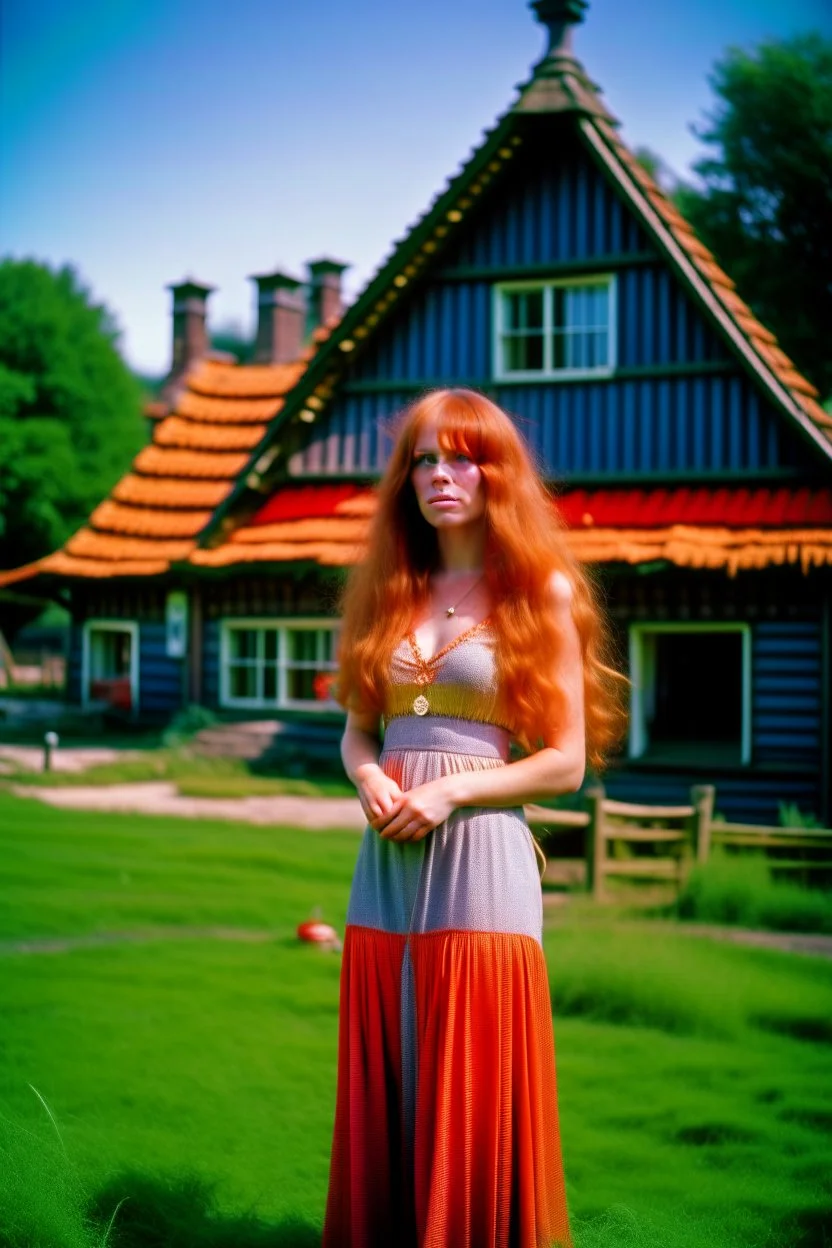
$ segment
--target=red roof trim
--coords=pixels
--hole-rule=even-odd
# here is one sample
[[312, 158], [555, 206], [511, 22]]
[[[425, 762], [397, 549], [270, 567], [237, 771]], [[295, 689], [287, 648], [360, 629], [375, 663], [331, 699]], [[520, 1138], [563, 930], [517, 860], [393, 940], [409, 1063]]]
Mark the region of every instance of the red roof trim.
[[361, 494], [370, 492], [365, 488], [354, 484], [329, 484], [282, 488], [269, 499], [247, 523], [248, 527], [295, 519], [317, 518], [335, 515], [339, 505]]
[[[610, 489], [566, 491], [557, 498], [557, 506], [569, 528], [599, 527], [610, 528], [659, 528], [676, 524], [774, 528], [786, 526], [812, 526], [832, 524], [832, 489], [788, 488], [727, 488], [684, 487], [660, 489]], [[335, 516], [344, 504], [359, 496], [373, 496], [373, 489], [352, 484], [322, 484], [284, 487], [265, 503], [249, 522], [249, 527], [289, 520]]]
[[832, 525], [832, 489], [786, 488], [714, 488], [694, 487], [650, 490], [639, 489], [575, 490], [564, 493], [558, 500], [559, 511], [571, 529], [596, 525], [604, 527], [651, 528], [681, 523], [743, 527], [749, 526], [778, 528], [787, 525]]

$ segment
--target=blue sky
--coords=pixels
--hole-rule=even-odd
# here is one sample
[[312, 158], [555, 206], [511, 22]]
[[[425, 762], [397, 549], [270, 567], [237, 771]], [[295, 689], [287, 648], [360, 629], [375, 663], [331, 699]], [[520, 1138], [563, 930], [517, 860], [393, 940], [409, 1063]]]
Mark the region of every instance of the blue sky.
[[[254, 317], [250, 274], [281, 267], [301, 277], [307, 260], [326, 254], [351, 263], [346, 288], [353, 296], [506, 106], [544, 48], [544, 33], [523, 0], [352, 0], [31, 0], [3, 0], [0, 4], [0, 236], [3, 253], [75, 265], [97, 298], [108, 303], [124, 332], [122, 347], [133, 366], [161, 374], [169, 364], [169, 283], [188, 273], [219, 288], [210, 303], [213, 324], [234, 320], [247, 329]], [[682, 176], [701, 149], [689, 129], [713, 103], [706, 76], [725, 48], [815, 28], [832, 31], [830, 0], [698, 0], [687, 4], [592, 0], [575, 49], [619, 120], [629, 144], [649, 146]]]

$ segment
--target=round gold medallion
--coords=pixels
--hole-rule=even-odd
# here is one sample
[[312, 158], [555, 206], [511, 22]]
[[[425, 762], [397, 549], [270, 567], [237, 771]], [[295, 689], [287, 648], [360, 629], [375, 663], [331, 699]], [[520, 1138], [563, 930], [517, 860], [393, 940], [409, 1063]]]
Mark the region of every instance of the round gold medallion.
[[429, 703], [426, 697], [422, 693], [415, 698], [413, 705], [413, 710], [417, 716], [424, 716], [429, 711]]

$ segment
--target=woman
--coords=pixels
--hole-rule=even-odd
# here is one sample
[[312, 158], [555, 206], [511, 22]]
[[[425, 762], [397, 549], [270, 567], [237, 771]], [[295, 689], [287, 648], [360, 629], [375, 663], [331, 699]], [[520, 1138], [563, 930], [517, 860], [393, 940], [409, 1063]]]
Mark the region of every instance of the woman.
[[[511, 420], [485, 397], [469, 390], [439, 390], [418, 401], [403, 417], [381, 487], [366, 559], [352, 574], [345, 596], [338, 695], [349, 711], [341, 752], [368, 819], [350, 899], [342, 976], [337, 1105], [324, 1248], [532, 1248], [570, 1244], [557, 1115], [551, 1008], [541, 943], [542, 901], [534, 844], [523, 816], [522, 803], [573, 791], [583, 782], [586, 750], [594, 763], [619, 728], [614, 674], [600, 659], [601, 626], [585, 579], [568, 552], [549, 497]], [[527, 753], [509, 762], [512, 739]]]

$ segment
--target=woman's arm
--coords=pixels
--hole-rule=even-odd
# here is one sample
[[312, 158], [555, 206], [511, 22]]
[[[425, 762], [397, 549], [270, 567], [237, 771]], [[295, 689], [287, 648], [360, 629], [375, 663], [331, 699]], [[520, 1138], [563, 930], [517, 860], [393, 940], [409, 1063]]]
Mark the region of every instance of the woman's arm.
[[559, 724], [547, 735], [543, 748], [531, 756], [497, 769], [447, 775], [407, 792], [388, 810], [370, 820], [372, 826], [387, 840], [419, 840], [449, 816], [454, 809], [467, 806], [511, 806], [575, 791], [582, 783], [585, 767], [585, 740], [582, 662], [580, 640], [571, 612], [572, 590], [566, 576], [556, 572], [551, 581], [551, 607], [562, 642], [557, 659], [555, 675], [564, 695], [564, 705]]
[[378, 762], [380, 754], [379, 732], [380, 720], [378, 714], [349, 712], [341, 744], [341, 757], [347, 774], [356, 786], [361, 804], [368, 821], [389, 815], [396, 800], [401, 797], [401, 791], [397, 783], [385, 775]]

